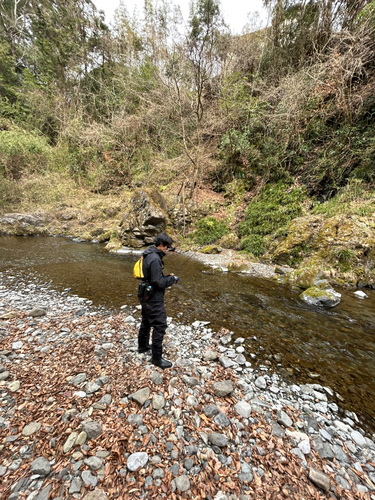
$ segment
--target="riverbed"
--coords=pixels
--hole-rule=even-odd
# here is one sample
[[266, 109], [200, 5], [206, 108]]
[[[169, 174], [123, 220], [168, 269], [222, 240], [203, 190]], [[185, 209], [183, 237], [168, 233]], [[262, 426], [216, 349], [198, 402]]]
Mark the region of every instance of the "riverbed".
[[[342, 302], [333, 309], [314, 308], [308, 306], [299, 298], [300, 292], [268, 279], [233, 273], [217, 273], [210, 267], [192, 259], [179, 270], [186, 257], [176, 254], [168, 254], [165, 259], [165, 273], [175, 272], [181, 280], [166, 295], [167, 314], [187, 324], [197, 320], [210, 321], [214, 329], [224, 327], [234, 332], [234, 336], [245, 337], [245, 353], [250, 361], [254, 364], [260, 361], [269, 363], [286, 378], [300, 382], [316, 382], [332, 388], [341, 407], [355, 411], [369, 429], [375, 430], [375, 403], [373, 399], [375, 388], [375, 291], [365, 290], [368, 298], [363, 300], [356, 298], [353, 290], [338, 290], [342, 295]], [[65, 238], [30, 237], [0, 237], [0, 271], [10, 271], [24, 277], [35, 276], [52, 284], [54, 288], [92, 300], [94, 305], [117, 311], [125, 304], [136, 305], [136, 282], [132, 275], [132, 267], [139, 256], [107, 254], [101, 246], [87, 243], [77, 243]]]

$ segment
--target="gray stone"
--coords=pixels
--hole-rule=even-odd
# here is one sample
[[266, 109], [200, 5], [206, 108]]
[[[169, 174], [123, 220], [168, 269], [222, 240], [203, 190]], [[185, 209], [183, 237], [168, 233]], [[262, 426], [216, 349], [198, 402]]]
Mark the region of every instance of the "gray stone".
[[285, 430], [277, 423], [273, 423], [272, 426], [272, 434], [279, 438], [283, 438], [285, 435]]
[[191, 387], [193, 387], [199, 384], [199, 380], [197, 378], [185, 375], [182, 377], [182, 381], [188, 386]]
[[214, 382], [213, 387], [216, 396], [219, 397], [224, 397], [232, 393], [234, 389], [233, 384], [231, 380], [226, 380], [224, 381], [218, 382]]
[[150, 378], [153, 383], [157, 385], [162, 385], [163, 383], [163, 377], [158, 371], [154, 371], [150, 374]]
[[23, 343], [22, 341], [18, 341], [13, 343], [12, 344], [12, 349], [14, 350], [18, 350], [22, 348], [23, 347]]
[[153, 470], [152, 475], [153, 479], [163, 479], [165, 474], [163, 469], [161, 468], [157, 468]]
[[188, 471], [190, 471], [194, 465], [194, 463], [193, 459], [189, 458], [187, 458], [184, 462], [184, 468]]
[[225, 356], [221, 356], [219, 359], [221, 365], [225, 368], [229, 368], [236, 365], [236, 363], [227, 357]]
[[102, 490], [98, 488], [93, 491], [88, 492], [86, 496], [82, 499], [85, 500], [108, 500], [107, 494]]
[[78, 386], [79, 385], [85, 381], [86, 381], [86, 373], [79, 373], [72, 379], [72, 383], [74, 386]]
[[245, 401], [239, 401], [234, 407], [235, 410], [237, 414], [238, 414], [244, 418], [249, 418], [249, 417], [251, 413], [251, 408], [250, 404]]
[[87, 471], [83, 471], [81, 476], [83, 481], [85, 485], [91, 485], [94, 487], [96, 486], [98, 481], [97, 477], [92, 474], [91, 472], [86, 470]]
[[82, 485], [82, 481], [80, 477], [76, 476], [78, 477], [74, 477], [70, 486], [69, 490], [69, 494], [79, 493], [81, 490]]
[[41, 317], [46, 315], [47, 313], [48, 312], [44, 309], [40, 308], [34, 308], [28, 312], [28, 315], [34, 317]]
[[154, 410], [159, 410], [165, 407], [165, 400], [163, 396], [159, 395], [153, 395], [152, 402], [152, 406]]
[[15, 381], [11, 383], [7, 387], [10, 392], [17, 392], [20, 388], [20, 383], [19, 381]]
[[239, 478], [242, 484], [244, 482], [248, 482], [250, 483], [253, 479], [253, 474], [251, 466], [248, 463], [244, 462], [241, 465], [241, 471], [239, 475]]
[[130, 414], [127, 419], [128, 423], [132, 425], [136, 424], [138, 426], [142, 424], [143, 423], [143, 419], [142, 415], [138, 414]]
[[263, 390], [266, 389], [267, 385], [266, 379], [262, 376], [261, 376], [257, 378], [254, 383], [256, 387]]
[[72, 432], [67, 439], [63, 446], [63, 452], [64, 454], [69, 452], [72, 449], [76, 442], [78, 434], [77, 432]]
[[310, 467], [309, 472], [309, 479], [317, 486], [323, 490], [327, 492], [330, 490], [330, 477], [326, 474], [312, 467]]
[[31, 422], [24, 427], [22, 431], [22, 435], [27, 437], [39, 431], [41, 427], [41, 424], [37, 422]]
[[85, 443], [87, 439], [87, 435], [85, 431], [81, 431], [78, 435], [78, 436], [76, 440], [75, 445], [77, 445], [81, 446]]
[[100, 390], [101, 389], [101, 385], [100, 385], [95, 382], [89, 382], [85, 385], [84, 389], [87, 394], [92, 394]]
[[318, 306], [334, 307], [340, 302], [341, 298], [341, 294], [335, 291], [333, 288], [329, 287], [322, 289], [317, 286], [313, 286], [304, 291], [300, 296], [301, 299], [309, 305]]
[[348, 463], [349, 462], [349, 458], [339, 445], [332, 445], [332, 449], [335, 457], [339, 462], [344, 462]]
[[283, 411], [281, 410], [277, 412], [277, 420], [278, 424], [279, 424], [287, 428], [288, 428], [292, 427], [293, 423], [289, 416]]
[[4, 476], [7, 470], [7, 468], [3, 466], [0, 466], [0, 477]]
[[108, 406], [111, 404], [112, 400], [112, 398], [110, 394], [105, 394], [98, 402], [98, 404], [100, 404]]
[[128, 457], [127, 462], [127, 466], [128, 470], [132, 471], [136, 471], [138, 468], [143, 467], [145, 466], [149, 459], [147, 453], [143, 452], [136, 452]]
[[195, 396], [190, 395], [190, 396], [187, 397], [186, 402], [188, 407], [195, 407], [199, 405], [199, 403]]
[[365, 447], [367, 447], [366, 439], [365, 438], [360, 432], [356, 431], [352, 431], [350, 434], [350, 435], [352, 439], [356, 444], [362, 448]]
[[40, 492], [35, 499], [36, 500], [48, 500], [49, 494], [52, 488], [52, 485], [49, 485]]
[[48, 460], [43, 457], [39, 457], [32, 461], [30, 465], [30, 469], [33, 474], [38, 474], [42, 476], [45, 476], [49, 474], [51, 469], [51, 466]]
[[204, 413], [206, 417], [211, 418], [216, 415], [220, 412], [219, 408], [214, 404], [211, 404], [203, 409]]
[[312, 438], [312, 443], [314, 448], [317, 452], [321, 458], [334, 458], [334, 454], [331, 445], [328, 443], [323, 443], [320, 438], [316, 437], [318, 438]]
[[351, 489], [350, 485], [346, 479], [344, 479], [341, 475], [337, 474], [335, 477], [336, 482], [344, 489], [347, 490], [351, 490]]
[[97, 422], [89, 420], [86, 420], [82, 422], [82, 430], [87, 433], [87, 438], [90, 439], [96, 439], [102, 433], [102, 429], [101, 425]]
[[245, 365], [246, 361], [245, 355], [244, 357], [242, 354], [238, 354], [234, 359], [236, 363], [237, 363], [242, 366], [243, 365]]
[[211, 350], [206, 350], [203, 356], [203, 360], [206, 361], [215, 361], [218, 359], [218, 355], [215, 351]]
[[147, 387], [139, 390], [134, 393], [130, 394], [129, 397], [141, 405], [142, 405], [146, 402], [145, 401], [149, 399], [150, 393], [150, 389]]
[[230, 425], [230, 422], [226, 415], [222, 412], [219, 412], [214, 418], [214, 422], [222, 427], [226, 427]]
[[302, 440], [298, 445], [298, 447], [302, 452], [305, 455], [309, 454], [311, 451], [310, 442], [307, 440]]
[[102, 460], [99, 457], [93, 456], [90, 457], [84, 460], [84, 462], [91, 470], [95, 471], [99, 470], [102, 466], [103, 464]]
[[175, 478], [175, 483], [176, 489], [177, 489], [181, 492], [185, 492], [189, 490], [190, 488], [190, 483], [189, 479], [186, 475], [182, 475]]
[[209, 434], [208, 435], [208, 440], [212, 445], [220, 447], [224, 447], [227, 446], [229, 440], [228, 437], [223, 434], [222, 434], [214, 432]]
[[0, 373], [0, 381], [4, 381], [8, 379], [10, 374], [9, 371], [4, 371]]

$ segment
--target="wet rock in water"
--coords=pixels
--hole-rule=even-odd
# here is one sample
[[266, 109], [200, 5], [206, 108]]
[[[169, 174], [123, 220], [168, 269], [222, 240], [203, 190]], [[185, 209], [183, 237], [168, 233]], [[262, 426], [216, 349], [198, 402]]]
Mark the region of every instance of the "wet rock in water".
[[132, 399], [138, 403], [142, 406], [149, 398], [150, 394], [150, 388], [146, 387], [147, 388], [143, 388], [129, 395], [129, 398]]
[[39, 457], [32, 461], [30, 465], [30, 469], [33, 474], [38, 474], [42, 476], [45, 476], [49, 474], [51, 469], [51, 466], [49, 462], [46, 458], [42, 457]]
[[214, 432], [209, 434], [208, 435], [208, 440], [212, 445], [220, 447], [224, 447], [227, 446], [229, 440], [228, 437], [223, 434], [222, 434]]
[[130, 455], [127, 460], [127, 469], [134, 472], [135, 471], [140, 467], [144, 467], [147, 463], [149, 459], [147, 453], [143, 452], [137, 452]]
[[304, 291], [300, 296], [301, 299], [309, 305], [316, 306], [320, 306], [333, 307], [340, 303], [341, 298], [341, 294], [337, 292], [331, 287], [321, 288], [317, 286], [313, 286]]
[[216, 382], [213, 384], [213, 388], [216, 396], [219, 397], [224, 397], [232, 393], [234, 389], [233, 384], [231, 380], [225, 380], [220, 382]]

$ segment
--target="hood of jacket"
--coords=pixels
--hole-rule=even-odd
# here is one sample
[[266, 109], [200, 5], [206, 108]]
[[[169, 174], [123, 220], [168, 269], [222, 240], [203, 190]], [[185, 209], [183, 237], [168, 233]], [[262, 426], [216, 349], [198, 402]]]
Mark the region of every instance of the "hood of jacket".
[[162, 259], [166, 254], [154, 246], [151, 246], [145, 250], [143, 254], [144, 257], [151, 254], [152, 253], [154, 253], [158, 254]]

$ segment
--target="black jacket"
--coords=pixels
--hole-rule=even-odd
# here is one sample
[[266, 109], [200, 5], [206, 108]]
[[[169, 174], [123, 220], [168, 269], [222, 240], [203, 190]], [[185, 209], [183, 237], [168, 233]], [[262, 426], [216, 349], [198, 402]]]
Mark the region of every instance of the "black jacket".
[[154, 246], [150, 246], [143, 254], [143, 272], [145, 280], [152, 286], [152, 293], [150, 299], [147, 301], [150, 303], [163, 302], [164, 298], [165, 289], [171, 286], [176, 282], [173, 276], [164, 276], [162, 271], [164, 267], [162, 259], [166, 254]]

